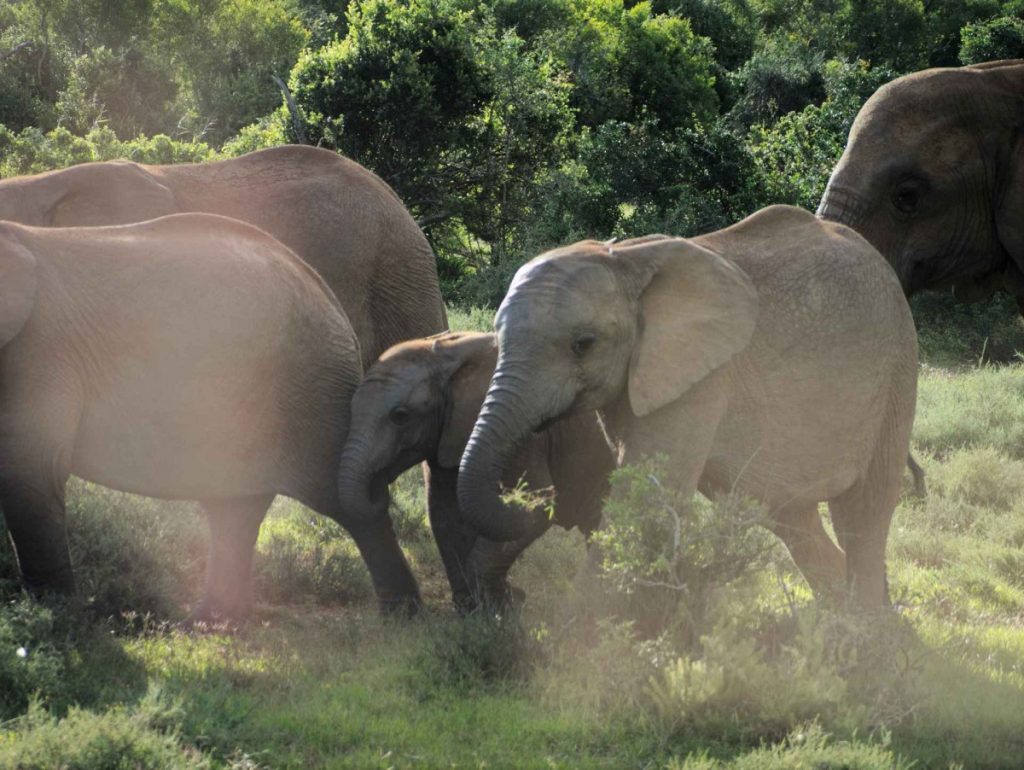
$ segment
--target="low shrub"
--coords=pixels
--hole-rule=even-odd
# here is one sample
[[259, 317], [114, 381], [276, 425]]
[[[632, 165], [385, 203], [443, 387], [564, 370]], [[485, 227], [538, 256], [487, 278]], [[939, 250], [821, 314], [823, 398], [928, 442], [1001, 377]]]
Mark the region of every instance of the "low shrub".
[[732, 495], [710, 502], [701, 497], [688, 500], [660, 479], [668, 478], [663, 460], [655, 459], [617, 470], [612, 477], [612, 491], [605, 505], [603, 527], [592, 535], [593, 544], [599, 549], [603, 578], [630, 599], [630, 612], [643, 628], [653, 631], [672, 626], [682, 638], [695, 642], [698, 630], [704, 627], [716, 595], [742, 581], [753, 579], [768, 563], [773, 544], [771, 537], [760, 525], [766, 521], [762, 507]]
[[158, 695], [151, 694], [137, 708], [115, 707], [101, 714], [73, 708], [62, 718], [56, 718], [37, 704], [6, 733], [0, 733], [0, 770], [51, 770], [56, 767], [65, 770], [205, 770], [213, 765], [196, 749], [182, 746], [170, 726], [177, 718], [173, 708], [162, 703]]

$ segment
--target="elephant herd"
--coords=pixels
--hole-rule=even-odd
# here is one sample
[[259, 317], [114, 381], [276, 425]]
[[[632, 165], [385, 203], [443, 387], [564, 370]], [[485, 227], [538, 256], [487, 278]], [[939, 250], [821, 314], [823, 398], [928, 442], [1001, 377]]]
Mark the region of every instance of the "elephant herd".
[[[667, 457], [671, 484], [683, 494], [738, 491], [767, 505], [770, 524], [817, 595], [875, 610], [888, 604], [884, 549], [908, 454], [916, 398], [917, 342], [905, 294], [951, 286], [959, 297], [974, 298], [1003, 287], [1024, 306], [1024, 61], [909, 74], [883, 87], [862, 107], [817, 213], [773, 205], [726, 229], [689, 239], [654, 234], [619, 242], [587, 240], [545, 253], [519, 269], [497, 313], [494, 334], [449, 334], [432, 250], [396, 194], [374, 174], [330, 151], [300, 146], [279, 147], [205, 165], [151, 166], [111, 161], [0, 181], [0, 503], [25, 586], [34, 593], [74, 591], [65, 520], [65, 485], [70, 475], [146, 496], [200, 501], [208, 517], [210, 548], [204, 594], [191, 616], [197, 620], [239, 618], [251, 611], [250, 568], [259, 527], [275, 494], [287, 495], [343, 525], [365, 558], [381, 608], [409, 613], [420, 605], [419, 590], [390, 522], [388, 484], [417, 462], [424, 465], [429, 518], [457, 608], [510, 600], [506, 574], [517, 556], [552, 523], [547, 513], [502, 494], [522, 479], [537, 491], [553, 490], [555, 523], [589, 532], [598, 527], [609, 474], [616, 465], [654, 454]], [[836, 540], [825, 531], [818, 505], [827, 502]]]

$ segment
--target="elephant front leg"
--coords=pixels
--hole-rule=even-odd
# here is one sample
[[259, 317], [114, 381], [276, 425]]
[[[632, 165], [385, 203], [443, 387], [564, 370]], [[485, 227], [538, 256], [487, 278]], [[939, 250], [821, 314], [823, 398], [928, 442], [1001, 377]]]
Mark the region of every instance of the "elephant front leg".
[[418, 611], [422, 603], [418, 586], [407, 561], [397, 541], [390, 517], [385, 515], [366, 522], [351, 522], [339, 519], [352, 536], [369, 570], [382, 614], [414, 615]]
[[242, 620], [251, 614], [253, 601], [251, 572], [252, 560], [260, 527], [274, 495], [261, 495], [251, 497], [202, 502], [210, 532], [210, 545], [203, 599], [188, 617], [190, 622], [212, 623]]
[[0, 412], [0, 506], [17, 559], [20, 573], [25, 586], [33, 594], [55, 593], [69, 595], [74, 592], [75, 586], [68, 545], [65, 503], [65, 487], [71, 472], [71, 453], [78, 416], [76, 405], [59, 397], [40, 399], [40, 404], [20, 404]]
[[546, 529], [516, 541], [499, 543], [478, 537], [467, 560], [470, 579], [477, 605], [498, 609], [521, 605], [525, 598], [525, 592], [508, 583], [508, 573], [515, 562], [527, 547], [537, 539]]
[[465, 528], [458, 507], [456, 490], [458, 469], [441, 467], [434, 464], [424, 464], [424, 477], [427, 488], [428, 514], [433, 535], [438, 548], [451, 590], [453, 603], [460, 613], [471, 611], [476, 607], [476, 598], [469, 574], [467, 561], [476, 536]]
[[0, 479], [0, 504], [25, 587], [35, 596], [52, 593], [70, 595], [75, 591], [75, 585], [68, 546], [64, 491], [68, 473], [60, 472], [57, 478], [47, 478], [40, 473]]

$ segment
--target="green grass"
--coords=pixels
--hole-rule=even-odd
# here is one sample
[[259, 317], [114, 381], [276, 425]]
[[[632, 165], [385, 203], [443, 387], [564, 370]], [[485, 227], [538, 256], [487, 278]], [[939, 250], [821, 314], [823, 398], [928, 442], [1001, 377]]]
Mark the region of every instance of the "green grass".
[[[449, 607], [444, 576], [424, 518], [422, 481], [417, 469], [401, 477], [394, 492], [396, 529], [423, 587], [428, 609], [412, 622], [378, 618], [365, 569], [345, 531], [288, 500], [278, 500], [261, 532], [256, 563], [257, 618], [236, 633], [188, 633], [174, 626], [199, 595], [205, 559], [205, 524], [192, 506], [146, 500], [75, 482], [69, 490], [72, 548], [83, 596], [71, 606], [42, 605], [19, 596], [9, 547], [0, 551], [0, 768], [232, 768], [681, 768], [685, 769], [1019, 767], [1024, 738], [1024, 366], [980, 367], [962, 362], [958, 369], [923, 367], [914, 447], [928, 473], [929, 497], [904, 499], [895, 514], [889, 548], [889, 578], [898, 616], [872, 624], [817, 609], [780, 545], [703, 598], [701, 624], [681, 643], [677, 626], [647, 627], [635, 611], [641, 603], [595, 576], [579, 534], [553, 530], [529, 550], [512, 575], [529, 597], [519, 616], [458, 619]], [[490, 313], [451, 313], [454, 328], [487, 328]]]

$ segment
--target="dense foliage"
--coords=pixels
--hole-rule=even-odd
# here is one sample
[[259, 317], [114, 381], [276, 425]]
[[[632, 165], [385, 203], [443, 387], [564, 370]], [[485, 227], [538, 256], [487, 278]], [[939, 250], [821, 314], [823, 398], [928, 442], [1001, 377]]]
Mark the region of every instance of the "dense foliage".
[[[96, 159], [128, 157], [154, 163], [202, 160], [300, 139], [336, 148], [379, 173], [405, 200], [435, 245], [449, 297], [467, 304], [494, 304], [517, 264], [548, 246], [582, 237], [613, 237], [656, 231], [687, 235], [723, 226], [769, 203], [788, 202], [813, 209], [858, 108], [878, 85], [906, 71], [1024, 55], [1024, 4], [1018, 0], [510, 0], [137, 0], [115, 6], [100, 0], [12, 0], [0, 8], [0, 174], [6, 176]], [[290, 115], [274, 77], [291, 87], [297, 114]]]

